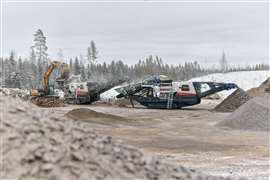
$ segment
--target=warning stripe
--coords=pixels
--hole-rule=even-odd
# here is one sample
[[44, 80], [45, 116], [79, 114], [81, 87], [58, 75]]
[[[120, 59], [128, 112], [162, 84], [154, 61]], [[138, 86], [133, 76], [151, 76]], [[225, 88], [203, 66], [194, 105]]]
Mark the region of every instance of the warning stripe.
[[177, 91], [176, 96], [196, 96], [196, 94], [194, 93], [188, 93], [178, 92]]

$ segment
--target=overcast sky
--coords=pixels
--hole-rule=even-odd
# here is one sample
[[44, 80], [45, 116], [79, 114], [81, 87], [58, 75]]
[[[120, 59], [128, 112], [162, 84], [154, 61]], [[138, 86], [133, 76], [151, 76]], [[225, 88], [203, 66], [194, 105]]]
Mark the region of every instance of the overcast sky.
[[269, 30], [268, 25], [268, 4], [264, 2], [256, 3], [209, 3], [151, 2], [148, 1], [144, 2], [131, 2], [77, 3], [73, 2], [67, 3], [4, 3], [3, 10], [3, 49], [4, 55], [8, 55], [11, 50], [15, 50], [17, 54], [27, 58], [30, 47], [33, 43], [33, 34], [38, 28], [42, 29], [47, 39], [48, 51], [50, 58], [57, 58], [57, 53], [59, 48], [63, 49], [63, 53], [66, 58], [77, 56], [80, 54], [86, 54], [86, 49], [92, 39], [95, 41], [99, 52], [99, 61], [123, 60], [125, 62], [131, 64], [152, 54], [162, 57], [165, 62], [176, 64], [186, 61], [197, 61], [208, 64], [215, 63], [219, 60], [224, 49], [228, 60], [232, 64], [243, 64], [259, 62], [268, 62], [269, 58], [268, 53], [268, 36]]

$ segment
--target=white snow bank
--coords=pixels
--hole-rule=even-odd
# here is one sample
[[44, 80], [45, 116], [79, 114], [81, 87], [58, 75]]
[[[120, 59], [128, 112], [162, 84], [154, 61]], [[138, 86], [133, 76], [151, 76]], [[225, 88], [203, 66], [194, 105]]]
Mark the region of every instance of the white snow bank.
[[[188, 80], [193, 82], [196, 81], [208, 81], [217, 82], [234, 83], [236, 84], [241, 88], [245, 90], [248, 90], [252, 88], [257, 87], [270, 76], [270, 71], [238, 71], [240, 72], [221, 73], [210, 74], [205, 76], [195, 78]], [[222, 91], [218, 93], [221, 97], [221, 98], [225, 98], [233, 92], [235, 90], [231, 90], [227, 91]]]

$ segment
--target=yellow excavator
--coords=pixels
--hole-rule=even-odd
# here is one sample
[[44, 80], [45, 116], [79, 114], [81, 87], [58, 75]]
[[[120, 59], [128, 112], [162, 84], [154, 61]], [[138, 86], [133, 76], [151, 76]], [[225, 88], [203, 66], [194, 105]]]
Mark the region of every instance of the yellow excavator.
[[54, 69], [59, 69], [60, 71], [60, 76], [56, 78], [56, 80], [59, 89], [63, 89], [64, 85], [66, 81], [69, 77], [69, 69], [68, 64], [57, 61], [53, 61], [49, 66], [45, 73], [44, 74], [42, 80], [42, 84], [43, 88], [41, 89], [31, 89], [30, 96], [31, 94], [31, 101], [35, 104], [39, 106], [49, 107], [58, 106], [60, 102], [59, 100], [59, 96], [54, 93], [54, 89], [49, 86], [49, 80], [52, 73]]

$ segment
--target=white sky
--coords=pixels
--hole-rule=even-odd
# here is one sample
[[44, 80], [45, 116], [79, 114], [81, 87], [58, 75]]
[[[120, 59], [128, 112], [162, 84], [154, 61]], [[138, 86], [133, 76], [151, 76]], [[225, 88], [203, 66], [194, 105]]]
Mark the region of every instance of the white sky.
[[224, 49], [230, 64], [243, 64], [261, 62], [267, 63], [269, 59], [268, 50], [269, 30], [268, 3], [262, 2], [215, 3], [195, 2], [190, 3], [176, 2], [84, 2], [64, 2], [60, 3], [46, 2], [30, 2], [26, 3], [10, 2], [4, 1], [3, 12], [3, 50], [4, 56], [8, 55], [11, 50], [15, 50], [17, 54], [27, 58], [30, 47], [33, 43], [33, 34], [38, 28], [42, 29], [47, 39], [48, 51], [50, 58], [57, 58], [57, 53], [59, 48], [63, 49], [64, 56], [67, 58], [77, 56], [81, 53], [86, 55], [86, 49], [92, 39], [95, 41], [99, 52], [99, 61], [123, 60], [126, 63], [132, 64], [152, 54], [162, 57], [165, 62], [177, 64], [186, 61], [192, 61], [196, 60], [200, 63], [210, 64], [218, 62]]

